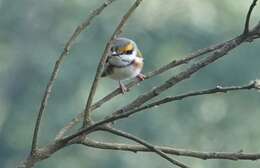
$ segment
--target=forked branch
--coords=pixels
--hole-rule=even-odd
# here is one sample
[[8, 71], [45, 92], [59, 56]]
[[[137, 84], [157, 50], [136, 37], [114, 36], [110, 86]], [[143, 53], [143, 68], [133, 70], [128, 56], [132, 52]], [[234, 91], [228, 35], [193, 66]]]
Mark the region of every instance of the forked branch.
[[260, 30], [260, 26], [258, 24], [254, 29], [247, 34], [246, 38], [241, 36], [239, 36], [230, 41], [226, 42], [222, 47], [214, 52], [206, 58], [199, 62], [195, 63], [190, 67], [176, 75], [173, 76], [162, 84], [156, 87], [150, 91], [139, 96], [133, 101], [127, 105], [113, 113], [113, 114], [114, 115], [105, 117], [106, 118], [102, 120], [93, 124], [86, 128], [84, 128], [77, 132], [69, 136], [65, 137], [62, 141], [66, 142], [78, 136], [92, 132], [95, 128], [104, 124], [121, 119], [126, 118], [131, 115], [135, 113], [135, 109], [139, 107], [148, 101], [162, 93], [164, 91], [172, 87], [178, 83], [184, 80], [189, 78], [189, 77], [197, 72], [201, 69], [209, 65], [225, 55], [230, 51], [238, 46], [252, 36], [254, 36]]
[[[221, 48], [225, 45], [235, 40], [233, 39], [222, 43], [218, 44], [202, 49], [199, 50], [186, 56], [182, 59], [178, 60], [174, 60], [167, 64], [147, 74], [145, 79], [148, 79], [161, 74], [162, 73], [178, 66], [189, 62], [189, 61], [193, 60], [198, 57], [208, 53], [210, 53], [217, 50]], [[116, 89], [98, 101], [89, 108], [88, 113], [98, 108], [113, 98], [121, 93], [120, 89]], [[56, 139], [60, 139], [64, 136], [66, 132], [76, 125], [79, 122], [83, 115], [83, 113], [81, 113], [78, 115], [73, 119], [63, 128], [60, 131], [56, 137]], [[235, 37], [237, 38], [239, 37], [240, 39], [245, 38], [249, 41], [251, 41], [255, 39], [260, 37], [260, 27], [259, 29], [260, 23], [253, 29], [255, 30], [251, 31], [251, 35], [246, 35], [248, 32], [245, 34], [244, 32], [242, 36]], [[256, 0], [253, 0], [252, 4], [250, 6], [246, 19], [247, 26], [245, 26], [245, 31], [247, 27], [248, 29], [248, 25], [253, 8], [256, 4]], [[140, 80], [136, 79], [125, 86], [129, 89], [134, 86], [141, 82]], [[246, 40], [241, 40], [244, 41]]]
[[182, 168], [190, 168], [190, 167], [181, 162], [177, 160], [173, 159], [159, 149], [158, 149], [153, 145], [146, 141], [140, 138], [123, 131], [110, 127], [106, 126], [105, 127], [101, 127], [100, 130], [103, 130], [111, 133], [128, 139], [136, 142], [144, 146], [150, 150], [150, 151], [154, 152], [163, 158], [167, 160], [173, 164]]
[[[149, 91], [139, 96], [132, 102], [117, 110], [111, 115], [106, 116], [104, 119], [97, 122], [91, 122], [90, 113], [119, 94], [119, 89], [117, 89], [98, 101], [94, 104], [92, 104], [98, 86], [100, 75], [103, 69], [104, 64], [107, 57], [107, 53], [112, 41], [120, 33], [122, 28], [136, 8], [138, 7], [142, 0], [136, 0], [135, 2], [123, 17], [111, 37], [107, 43], [97, 68], [94, 80], [92, 84], [91, 88], [83, 114], [82, 113], [60, 131], [53, 142], [41, 148], [37, 148], [37, 142], [41, 120], [43, 114], [47, 105], [48, 99], [51, 93], [54, 82], [57, 78], [60, 66], [65, 57], [73, 45], [73, 44], [79, 35], [91, 22], [99, 14], [110, 4], [116, 0], [108, 0], [98, 8], [92, 12], [86, 20], [76, 28], [66, 44], [60, 56], [56, 62], [50, 79], [48, 83], [39, 109], [34, 131], [32, 143], [31, 152], [29, 156], [22, 166], [23, 167], [28, 168], [33, 167], [35, 163], [47, 158], [57, 151], [69, 145], [76, 143], [81, 143], [88, 146], [94, 146], [98, 148], [116, 149], [132, 151], [141, 151], [154, 152], [176, 165], [183, 168], [189, 168], [186, 165], [170, 157], [165, 153], [177, 155], [194, 157], [204, 159], [226, 159], [237, 160], [241, 159], [250, 160], [260, 159], [260, 154], [245, 154], [241, 152], [237, 153], [213, 153], [179, 150], [169, 147], [155, 146], [137, 137], [127, 133], [107, 126], [114, 121], [120, 120], [140, 111], [146, 109], [169, 102], [174, 101], [193, 96], [238, 90], [253, 89], [259, 89], [260, 85], [258, 80], [244, 86], [218, 87], [212, 89], [190, 92], [177, 96], [167, 97], [158, 101], [145, 105], [148, 101], [156, 97], [165, 91], [179, 83], [189, 78], [203, 68], [213, 63], [244, 42], [251, 41], [260, 37], [260, 23], [250, 30], [249, 26], [251, 14], [256, 4], [257, 0], [253, 0], [246, 17], [244, 31], [241, 35], [223, 43], [212, 46], [198, 51], [180, 60], [175, 60], [164, 66], [148, 74], [146, 80], [160, 74], [173, 68], [186, 63], [190, 61], [195, 60], [192, 65], [178, 74], [173, 76], [166, 81]], [[87, 135], [100, 129], [134, 141], [142, 145], [135, 145], [119, 144], [122, 145], [105, 143], [97, 145], [94, 141], [82, 141], [82, 135]], [[66, 131], [73, 127], [79, 121], [84, 115], [83, 125], [82, 129], [64, 138]], [[139, 80], [135, 80], [126, 85], [130, 88], [141, 82]], [[210, 54], [199, 61], [194, 59], [205, 54]]]
[[52, 89], [54, 82], [56, 79], [57, 78], [60, 66], [66, 56], [73, 45], [74, 42], [82, 31], [88, 27], [93, 19], [98, 15], [110, 4], [116, 0], [108, 0], [105, 2], [99, 7], [90, 14], [75, 30], [65, 45], [63, 51], [56, 62], [52, 72], [51, 77], [49, 81], [45, 90], [44, 95], [41, 102], [37, 117], [33, 135], [32, 142], [31, 150], [31, 154], [33, 154], [36, 148], [40, 125], [42, 116], [46, 108], [48, 101], [48, 99], [52, 91]]
[[247, 34], [249, 31], [249, 27], [251, 16], [251, 14], [254, 8], [255, 7], [258, 0], [253, 0], [253, 1], [250, 6], [248, 12], [246, 16], [245, 27], [244, 25], [244, 30], [243, 34]]
[[255, 89], [259, 90], [260, 88], [260, 82], [259, 80], [255, 80], [255, 81], [249, 83], [249, 84], [242, 86], [235, 86], [223, 87], [219, 85], [214, 88], [210, 89], [201, 90], [197, 91], [194, 91], [176, 96], [170, 96], [154, 102], [148, 104], [138, 108], [134, 109], [132, 112], [136, 113], [137, 112], [154, 107], [160, 106], [160, 105], [171, 102], [184, 99], [185, 98], [197, 96], [201, 95], [205, 95], [219, 93], [226, 93], [231, 91], [246, 90], [250, 90]]
[[[152, 71], [145, 75], [145, 80], [150, 79], [167, 71], [174, 68], [187, 63], [194, 59], [223, 47], [225, 43], [221, 43], [219, 44], [213, 45], [206, 48], [200, 49], [188, 55], [183, 57], [182, 59], [176, 60], [171, 61], [170, 63], [163, 66], [153, 71]], [[74, 118], [65, 126], [60, 130], [55, 139], [57, 140], [62, 138], [66, 133], [68, 131], [81, 121], [84, 115], [84, 112], [83, 112], [79, 114]], [[118, 88], [113, 91], [95, 103], [90, 107], [90, 112], [91, 112], [100, 107], [105, 103], [110, 101], [112, 99], [117, 96], [121, 93], [121, 89]], [[140, 81], [142, 80], [136, 79], [126, 84], [127, 89], [129, 90], [133, 87], [143, 81]]]
[[116, 28], [110, 39], [107, 43], [97, 68], [94, 80], [92, 84], [91, 88], [87, 101], [85, 108], [84, 113], [83, 127], [88, 126], [86, 125], [90, 124], [91, 119], [90, 118], [90, 113], [91, 109], [90, 108], [95, 95], [99, 80], [100, 77], [106, 60], [107, 58], [107, 54], [111, 44], [115, 37], [120, 33], [122, 28], [136, 8], [138, 7], [142, 0], [136, 0], [134, 4], [130, 7], [126, 14], [125, 14]]
[[[182, 156], [195, 158], [204, 160], [211, 159], [221, 159], [237, 161], [240, 160], [256, 160], [260, 159], [260, 153], [245, 153], [240, 150], [236, 150], [239, 152], [209, 152], [195, 151], [183, 149], [174, 148], [170, 146], [156, 146], [154, 147], [158, 149], [165, 153], [178, 156]], [[91, 139], [86, 139], [83, 141], [76, 142], [85, 146], [89, 147], [108, 150], [128, 151], [137, 153], [138, 152], [154, 152], [142, 145], [137, 145], [121, 143], [112, 143], [96, 141]]]

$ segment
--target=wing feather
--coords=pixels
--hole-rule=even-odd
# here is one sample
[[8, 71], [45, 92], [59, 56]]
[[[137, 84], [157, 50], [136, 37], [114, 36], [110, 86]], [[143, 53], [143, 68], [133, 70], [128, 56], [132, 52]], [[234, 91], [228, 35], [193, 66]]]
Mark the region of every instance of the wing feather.
[[108, 76], [113, 73], [113, 66], [112, 66], [108, 64], [107, 64], [104, 69], [101, 75], [101, 77], [105, 77]]

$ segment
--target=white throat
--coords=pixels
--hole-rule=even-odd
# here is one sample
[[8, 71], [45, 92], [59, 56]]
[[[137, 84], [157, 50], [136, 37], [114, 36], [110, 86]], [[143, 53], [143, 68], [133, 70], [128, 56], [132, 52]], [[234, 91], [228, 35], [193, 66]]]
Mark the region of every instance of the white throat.
[[110, 56], [108, 60], [108, 62], [112, 65], [118, 66], [122, 66], [129, 65], [136, 57], [137, 52], [134, 50], [132, 54], [124, 54], [117, 56]]

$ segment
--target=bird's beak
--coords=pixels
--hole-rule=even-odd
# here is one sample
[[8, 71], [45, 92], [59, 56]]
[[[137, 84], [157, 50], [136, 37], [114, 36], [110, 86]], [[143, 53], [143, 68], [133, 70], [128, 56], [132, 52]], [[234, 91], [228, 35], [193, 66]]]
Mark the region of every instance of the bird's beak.
[[114, 50], [111, 55], [114, 56], [118, 55], [117, 54]]
[[121, 54], [114, 51], [111, 53], [111, 56], [120, 56]]

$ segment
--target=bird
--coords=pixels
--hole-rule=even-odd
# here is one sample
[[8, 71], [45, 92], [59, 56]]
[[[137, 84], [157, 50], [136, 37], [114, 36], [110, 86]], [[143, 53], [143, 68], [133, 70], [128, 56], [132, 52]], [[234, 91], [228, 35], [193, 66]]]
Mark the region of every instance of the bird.
[[124, 80], [129, 79], [136, 77], [144, 81], [145, 77], [141, 72], [143, 68], [144, 63], [142, 54], [137, 45], [133, 40], [123, 37], [119, 37], [114, 39], [111, 43], [106, 61], [103, 72], [102, 71], [101, 77], [108, 77], [114, 80], [117, 80], [122, 93], [123, 94], [128, 91], [127, 87], [120, 81]]

